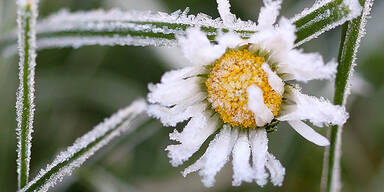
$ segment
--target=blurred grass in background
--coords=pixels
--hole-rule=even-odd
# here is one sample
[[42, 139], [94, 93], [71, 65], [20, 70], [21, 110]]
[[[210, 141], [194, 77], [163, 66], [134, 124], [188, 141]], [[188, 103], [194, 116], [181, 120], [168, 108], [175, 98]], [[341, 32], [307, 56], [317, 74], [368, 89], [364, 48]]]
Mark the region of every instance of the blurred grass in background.
[[[148, 83], [159, 81], [162, 74], [169, 69], [185, 65], [186, 60], [178, 49], [131, 47], [111, 47], [90, 46], [76, 49], [69, 48], [38, 51], [36, 75], [36, 104], [35, 129], [33, 136], [31, 171], [31, 178], [59, 152], [98, 123], [118, 109], [127, 105], [137, 97], [145, 97]], [[204, 188], [197, 173], [183, 178], [180, 172], [184, 167], [174, 168], [168, 163], [167, 154], [163, 151], [169, 143], [168, 134], [174, 128], [162, 128], [160, 122], [152, 121], [130, 136], [126, 136], [105, 149], [72, 176], [56, 187], [55, 191], [76, 191], [80, 192], [95, 191], [180, 192], [211, 191], [215, 192], [246, 191], [319, 191], [323, 152], [323, 148], [316, 146], [302, 138], [287, 126], [280, 126], [277, 132], [270, 134], [270, 149], [288, 170], [283, 187], [273, 187], [269, 184], [262, 189], [255, 184], [244, 184], [240, 187], [231, 187], [231, 163], [227, 164], [225, 169], [218, 174], [216, 186], [210, 189]], [[363, 40], [358, 59], [357, 73], [370, 84], [358, 88], [364, 94], [354, 94], [349, 103], [350, 118], [344, 130], [342, 164], [343, 192], [382, 192], [384, 185], [384, 59], [384, 2], [377, 0], [368, 24], [368, 35]], [[17, 56], [10, 58], [0, 58], [0, 191], [16, 191], [16, 176], [15, 93], [18, 85], [17, 70]], [[64, 8], [74, 11], [82, 10], [120, 8], [124, 10], [136, 9], [171, 12], [190, 6], [192, 15], [201, 12], [218, 18], [215, 0], [127, 0], [74, 0], [56, 1], [40, 0], [40, 19]], [[302, 46], [307, 52], [314, 51], [322, 53], [327, 60], [335, 58], [337, 54], [340, 29], [336, 29]], [[0, 36], [16, 27], [15, 0], [0, 0]], [[256, 20], [261, 2], [253, 0], [231, 0], [233, 13], [244, 19]], [[314, 1], [296, 0], [284, 0], [281, 16], [291, 17], [303, 9], [312, 5]], [[325, 82], [313, 82], [308, 88], [313, 89], [310, 93], [318, 95], [331, 95]], [[326, 134], [326, 129], [318, 129], [321, 133]]]

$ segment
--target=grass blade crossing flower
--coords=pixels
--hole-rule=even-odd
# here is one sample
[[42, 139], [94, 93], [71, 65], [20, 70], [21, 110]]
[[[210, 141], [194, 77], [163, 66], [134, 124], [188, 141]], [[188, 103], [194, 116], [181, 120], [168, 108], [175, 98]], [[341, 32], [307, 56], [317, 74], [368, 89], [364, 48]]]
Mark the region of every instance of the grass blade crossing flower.
[[106, 119], [92, 130], [76, 140], [73, 145], [69, 147], [58, 155], [46, 168], [41, 170], [37, 176], [22, 189], [20, 191], [24, 192], [41, 191], [46, 191], [60, 181], [66, 176], [71, 174], [74, 169], [79, 167], [88, 159], [104, 146], [111, 142], [114, 138], [132, 131], [147, 119], [147, 116], [142, 113], [146, 110], [146, 103], [142, 100], [137, 100], [127, 107], [112, 115], [110, 118]]
[[[173, 46], [177, 45], [175, 36], [185, 34], [187, 28], [197, 26], [207, 33], [210, 40], [214, 40], [220, 30], [226, 32], [230, 30], [234, 30], [243, 38], [248, 38], [258, 30], [255, 22], [236, 19], [233, 14], [227, 14], [222, 18], [212, 19], [211, 17], [202, 13], [195, 15], [188, 14], [189, 8], [184, 11], [177, 11], [171, 14], [136, 11], [125, 12], [118, 10], [103, 11], [101, 10], [86, 12], [69, 13], [66, 11], [62, 11], [47, 18], [39, 22], [37, 32], [39, 49], [63, 47], [72, 47], [76, 48], [89, 45], [100, 45], [107, 46], [122, 45], [145, 46]], [[328, 0], [326, 1], [319, 1], [311, 8], [305, 10], [290, 20], [294, 22], [297, 29], [296, 36], [297, 34], [296, 46], [317, 37], [323, 33], [357, 16], [360, 10], [360, 6], [355, 6], [358, 0]], [[12, 54], [14, 47], [14, 38], [8, 37], [0, 41], [0, 51], [7, 55]], [[229, 6], [223, 3], [219, 11], [223, 14], [222, 10]], [[268, 14], [263, 18], [269, 18]], [[224, 25], [230, 23], [232, 25]]]
[[19, 78], [20, 84], [17, 93], [16, 111], [17, 115], [17, 126], [16, 133], [17, 131], [18, 149], [17, 167], [18, 179], [18, 187], [21, 188], [26, 185], [28, 181], [31, 152], [31, 144], [33, 128], [34, 110], [34, 94], [35, 90], [34, 83], [36, 61], [35, 63], [36, 55], [36, 20], [38, 12], [37, 9], [38, 0], [18, 0], [17, 3], [18, 10], [17, 14], [18, 30], [18, 42], [19, 64]]

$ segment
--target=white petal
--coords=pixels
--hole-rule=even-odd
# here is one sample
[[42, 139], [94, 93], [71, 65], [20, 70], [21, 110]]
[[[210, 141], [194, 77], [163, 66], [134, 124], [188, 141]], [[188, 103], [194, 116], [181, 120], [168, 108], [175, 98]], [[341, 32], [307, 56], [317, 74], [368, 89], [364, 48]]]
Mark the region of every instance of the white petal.
[[247, 41], [244, 40], [242, 39], [241, 38], [238, 34], [232, 32], [228, 32], [226, 33], [218, 33], [220, 34], [216, 37], [216, 41], [218, 41], [219, 46], [220, 46], [226, 49], [227, 48], [234, 48]]
[[202, 180], [203, 184], [207, 187], [210, 187], [214, 185], [215, 179], [216, 174], [220, 171], [228, 160], [234, 145], [238, 137], [238, 133], [237, 128], [231, 131], [230, 127], [225, 125], [222, 130], [218, 133], [213, 141], [209, 145], [206, 151], [202, 157], [193, 164], [184, 170], [183, 174], [184, 176], [190, 173], [195, 171], [200, 170], [199, 174], [203, 177]]
[[254, 113], [257, 126], [263, 126], [268, 123], [271, 122], [274, 117], [274, 116], [271, 110], [265, 104], [262, 90], [258, 87], [254, 85], [252, 85], [247, 89], [248, 99], [248, 108]]
[[234, 171], [232, 185], [235, 186], [240, 186], [243, 181], [248, 183], [252, 182], [254, 177], [255, 173], [254, 169], [251, 167], [250, 163], [251, 151], [248, 136], [246, 133], [242, 132], [239, 136], [238, 140], [237, 140], [232, 152], [233, 156], [233, 173]]
[[280, 0], [273, 1], [271, 0], [264, 0], [265, 7], [261, 7], [258, 20], [258, 25], [257, 25], [260, 29], [271, 28], [275, 22], [277, 17], [279, 14], [279, 9], [280, 11], [282, 1]]
[[289, 98], [297, 104], [290, 106], [283, 106], [283, 110], [281, 112], [282, 116], [277, 119], [283, 121], [308, 120], [316, 126], [320, 127], [324, 125], [334, 124], [335, 125], [343, 125], [348, 118], [348, 114], [345, 110], [345, 107], [334, 105], [327, 100], [323, 98], [318, 98], [311, 96], [306, 95], [301, 93], [298, 89], [294, 88], [290, 88], [290, 92]]
[[285, 60], [281, 61], [278, 67], [280, 73], [285, 73], [289, 74], [289, 78], [304, 82], [315, 79], [333, 79], [336, 73], [337, 63], [333, 60], [326, 64], [325, 64], [321, 55], [317, 53], [303, 53], [302, 50], [292, 50], [287, 54], [285, 56]]
[[164, 73], [162, 77], [161, 78], [161, 83], [165, 83], [182, 80], [189, 77], [193, 77], [197, 75], [205, 73], [206, 69], [205, 67], [198, 66], [195, 66], [191, 67], [186, 67], [181, 69], [169, 71], [169, 72]]
[[171, 160], [171, 164], [176, 167], [180, 165], [187, 160], [197, 151], [198, 151], [201, 146], [204, 142], [210, 135], [214, 133], [217, 128], [219, 119], [217, 115], [210, 117], [210, 113], [204, 113], [206, 114], [199, 115], [191, 118], [191, 119], [185, 127], [182, 132], [175, 131], [169, 135], [171, 140], [174, 140], [180, 142], [180, 144], [172, 145], [167, 146], [166, 150], [169, 151], [168, 156]]
[[233, 26], [236, 21], [236, 16], [230, 12], [230, 8], [231, 6], [229, 2], [229, 0], [217, 0], [218, 7], [218, 11], [220, 15], [221, 19], [222, 19], [225, 26]]
[[268, 170], [270, 173], [271, 180], [274, 185], [277, 186], [282, 186], [282, 184], [284, 180], [285, 173], [285, 169], [281, 164], [272, 154], [268, 153], [267, 154], [267, 161], [266, 166]]
[[177, 123], [184, 121], [191, 117], [198, 115], [205, 111], [205, 110], [207, 106], [205, 103], [196, 103], [198, 104], [188, 105], [182, 105], [184, 104], [177, 105], [171, 108], [159, 105], [150, 105], [148, 108], [147, 113], [151, 116], [160, 119], [160, 120], [164, 126], [176, 126]]
[[262, 65], [262, 69], [267, 73], [268, 77], [268, 82], [274, 91], [275, 91], [281, 96], [283, 95], [284, 91], [284, 83], [282, 79], [274, 72], [272, 71], [267, 63], [265, 63]]
[[198, 28], [188, 28], [186, 34], [188, 35], [185, 37], [178, 37], [178, 41], [185, 56], [192, 64], [197, 65], [205, 65], [210, 64], [220, 57], [221, 55], [225, 53], [225, 49], [223, 47], [216, 45], [212, 45], [209, 41], [205, 33]]
[[255, 44], [250, 47], [250, 50], [255, 49], [255, 50], [259, 49], [269, 51], [272, 55], [273, 60], [280, 62], [285, 60], [285, 55], [294, 47], [294, 43], [296, 38], [295, 32], [296, 28], [288, 19], [282, 18], [279, 22], [279, 26], [275, 28], [264, 29], [252, 35], [249, 41]]
[[266, 129], [257, 129], [253, 130], [250, 130], [250, 136], [249, 134], [251, 148], [252, 152], [252, 159], [253, 167], [255, 171], [255, 175], [256, 183], [261, 186], [264, 186], [267, 182], [268, 175], [265, 169], [265, 166], [267, 161], [266, 157], [268, 148], [268, 141], [267, 134], [265, 130]]
[[199, 97], [200, 101], [206, 98], [206, 94], [202, 91], [201, 86], [201, 78], [195, 77], [186, 79], [172, 81], [168, 81], [165, 83], [151, 84], [150, 83], [148, 87], [150, 92], [147, 97], [150, 103], [158, 103], [165, 106], [171, 106], [182, 103], [185, 104], [187, 100], [195, 100], [194, 97]]
[[298, 133], [306, 139], [311, 142], [317, 145], [322, 146], [328, 146], [329, 144], [329, 140], [315, 131], [309, 126], [303, 122], [301, 121], [288, 121], [289, 125]]

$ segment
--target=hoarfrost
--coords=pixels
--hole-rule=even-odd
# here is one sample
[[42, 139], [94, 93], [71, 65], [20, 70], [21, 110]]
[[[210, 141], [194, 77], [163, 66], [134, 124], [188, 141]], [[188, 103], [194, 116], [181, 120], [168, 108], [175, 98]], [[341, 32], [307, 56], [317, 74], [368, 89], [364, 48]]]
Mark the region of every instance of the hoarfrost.
[[[146, 110], [147, 106], [144, 100], [141, 99], [134, 102], [129, 106], [112, 115], [111, 117], [106, 119], [92, 130], [76, 140], [73, 145], [69, 147], [64, 151], [58, 154], [51, 164], [47, 165], [45, 169], [40, 170], [39, 174], [20, 191], [25, 191], [34, 186], [33, 191], [46, 191], [51, 187], [53, 187], [56, 183], [61, 181], [65, 176], [70, 175], [75, 168], [79, 167], [88, 159], [101, 148], [106, 145], [119, 135], [130, 132], [147, 119], [147, 116], [142, 116], [143, 112]], [[42, 182], [41, 186], [36, 184]]]
[[[370, 14], [374, 1], [375, 0], [366, 0], [364, 6], [363, 11], [361, 17], [359, 29], [358, 33], [358, 37], [357, 37], [353, 52], [352, 63], [350, 72], [348, 77], [346, 90], [344, 93], [343, 101], [343, 105], [347, 104], [346, 103], [346, 100], [348, 96], [351, 92], [351, 81], [354, 70], [354, 68], [356, 65], [357, 53], [360, 46], [361, 39], [366, 35], [366, 28], [367, 20], [370, 16]], [[341, 56], [345, 58], [345, 52], [343, 51]], [[348, 35], [350, 35], [351, 34], [347, 34], [346, 39], [348, 39]], [[346, 40], [345, 44], [348, 43]]]
[[35, 91], [34, 84], [35, 71], [36, 61], [35, 63], [36, 55], [36, 33], [35, 29], [38, 12], [37, 8], [38, 4], [37, 0], [32, 1], [22, 0], [18, 0], [17, 3], [18, 42], [19, 66], [19, 86], [16, 94], [17, 98], [16, 105], [16, 116], [17, 126], [16, 130], [17, 138], [17, 154], [18, 152], [17, 163], [18, 184], [19, 188], [27, 182], [29, 173], [31, 150], [31, 144], [33, 128], [33, 122], [35, 106], [34, 103], [34, 95]]
[[[297, 42], [295, 46], [299, 46], [304, 43], [316, 38], [323, 33], [332, 29], [344, 23], [345, 22], [350, 20], [360, 15], [362, 9], [358, 1], [359, 0], [345, 0], [339, 5], [338, 9], [341, 10], [342, 8], [346, 8], [350, 11], [346, 17], [344, 17], [336, 22], [329, 24], [325, 27], [308, 37], [304, 39], [299, 42]], [[315, 3], [312, 7], [308, 9], [308, 8], [305, 9], [300, 13], [296, 15], [291, 19], [290, 18], [291, 22], [295, 22], [304, 17], [314, 12], [320, 8], [327, 5], [327, 4], [332, 2], [335, 0], [326, 0], [320, 1], [320, 0], [315, 2]], [[315, 23], [325, 19], [325, 18], [329, 17], [331, 13], [335, 8], [331, 9], [329, 9], [325, 10], [325, 13], [317, 15], [314, 19], [299, 28], [298, 29], [304, 28]]]

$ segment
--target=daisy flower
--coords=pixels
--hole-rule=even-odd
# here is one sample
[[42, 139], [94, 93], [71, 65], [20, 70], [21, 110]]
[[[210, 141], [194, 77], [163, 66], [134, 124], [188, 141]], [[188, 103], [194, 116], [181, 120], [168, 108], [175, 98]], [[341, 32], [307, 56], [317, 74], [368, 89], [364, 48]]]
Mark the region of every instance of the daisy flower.
[[[333, 60], [326, 64], [318, 53], [304, 53], [301, 49], [294, 49], [295, 35], [295, 26], [288, 20], [282, 17], [278, 24], [274, 24], [279, 12], [281, 1], [264, 0], [265, 6], [261, 8], [257, 26], [258, 32], [246, 40], [231, 32], [223, 33], [217, 36], [216, 40], [217, 44], [211, 44], [205, 33], [196, 28], [189, 28], [185, 37], [179, 37], [180, 45], [185, 56], [190, 62], [190, 66], [185, 68], [168, 72], [163, 75], [160, 83], [149, 85], [148, 101], [152, 104], [147, 111], [150, 115], [159, 119], [165, 126], [173, 126], [184, 121], [189, 121], [181, 132], [175, 131], [169, 135], [170, 139], [179, 142], [166, 147], [172, 166], [180, 166], [194, 154], [210, 136], [214, 136], [204, 154], [193, 164], [188, 167], [181, 173], [185, 176], [198, 170], [206, 187], [214, 186], [215, 176], [232, 157], [233, 171], [233, 178], [232, 185], [237, 186], [244, 182], [255, 182], [261, 186], [265, 185], [269, 177], [273, 185], [281, 186], [284, 179], [285, 169], [275, 157], [268, 152], [268, 143], [267, 132], [275, 129], [276, 125], [283, 121], [288, 123], [295, 131], [308, 140], [318, 145], [323, 146], [329, 145], [328, 140], [313, 130], [306, 122], [311, 122], [314, 126], [339, 125], [346, 123], [348, 116], [343, 107], [334, 105], [324, 98], [318, 98], [301, 93], [301, 88], [294, 82], [305, 82], [316, 79], [334, 79], [337, 65]], [[233, 25], [236, 21], [236, 17], [230, 13], [228, 0], [218, 0], [218, 9], [224, 24], [228, 26]]]

